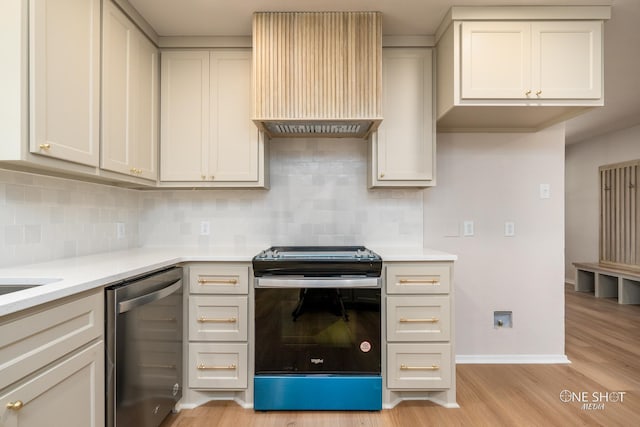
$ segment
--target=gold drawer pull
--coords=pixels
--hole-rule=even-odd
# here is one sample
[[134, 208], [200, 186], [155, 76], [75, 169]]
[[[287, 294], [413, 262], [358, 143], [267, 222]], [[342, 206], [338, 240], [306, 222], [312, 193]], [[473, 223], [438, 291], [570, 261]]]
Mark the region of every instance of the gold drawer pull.
[[44, 150], [49, 150], [51, 147], [52, 146], [48, 143], [42, 143], [44, 144], [39, 144], [39, 149]]
[[227, 366], [207, 366], [203, 364], [198, 364], [197, 367], [198, 370], [235, 370], [236, 368], [236, 364], [232, 364]]
[[202, 278], [198, 279], [198, 284], [203, 285], [235, 285], [239, 282], [238, 281], [237, 279], [205, 279]]
[[18, 411], [24, 407], [24, 403], [22, 401], [18, 400], [19, 401], [11, 402], [7, 403], [6, 406], [7, 409], [12, 410]]
[[231, 318], [212, 318], [200, 317], [196, 320], [201, 323], [237, 323], [237, 318], [233, 317]]
[[433, 317], [431, 318], [423, 318], [413, 319], [401, 318], [399, 319], [400, 323], [438, 323], [440, 319]]
[[402, 364], [401, 363], [400, 369], [403, 370], [419, 370], [436, 371], [440, 369], [440, 366], [436, 365], [426, 366], [409, 366]]
[[400, 279], [399, 282], [401, 284], [414, 284], [419, 283], [419, 284], [423, 283], [430, 284], [438, 284], [440, 280], [436, 279], [425, 280], [423, 279]]
[[155, 364], [139, 364], [140, 369], [141, 368], [152, 369], [163, 369], [172, 370], [176, 369], [176, 365]]

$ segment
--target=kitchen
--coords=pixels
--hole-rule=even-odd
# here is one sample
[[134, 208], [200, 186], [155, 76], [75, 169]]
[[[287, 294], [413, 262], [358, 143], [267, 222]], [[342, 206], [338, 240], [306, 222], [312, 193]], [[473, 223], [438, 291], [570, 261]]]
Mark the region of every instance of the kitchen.
[[[133, 248], [185, 248], [185, 252], [170, 257], [224, 252], [228, 247], [252, 256], [274, 244], [364, 244], [371, 248], [433, 248], [458, 255], [454, 270], [456, 289], [456, 352], [458, 363], [520, 363], [543, 360], [549, 363], [565, 363], [563, 320], [563, 289], [557, 284], [565, 282], [563, 201], [565, 130], [561, 124], [533, 133], [439, 133], [437, 137], [437, 186], [426, 190], [400, 188], [367, 190], [368, 149], [366, 140], [340, 139], [271, 140], [269, 146], [270, 190], [221, 189], [202, 191], [168, 189], [143, 191], [2, 170], [3, 208], [3, 267], [9, 267]], [[514, 329], [494, 330], [493, 311], [509, 310], [514, 313]], [[516, 238], [505, 238], [503, 228], [505, 220], [516, 223]], [[543, 200], [538, 197], [539, 184], [549, 184], [552, 197]], [[472, 236], [464, 236], [463, 222], [473, 220], [476, 227]], [[495, 259], [509, 259], [494, 270]], [[545, 321], [539, 322], [540, 307], [544, 307]]]

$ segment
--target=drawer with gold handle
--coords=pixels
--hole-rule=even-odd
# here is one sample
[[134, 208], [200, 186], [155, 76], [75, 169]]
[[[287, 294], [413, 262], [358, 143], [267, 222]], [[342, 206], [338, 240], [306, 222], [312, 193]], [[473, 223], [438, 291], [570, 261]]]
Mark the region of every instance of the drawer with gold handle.
[[387, 347], [387, 385], [389, 389], [415, 390], [420, 389], [443, 389], [451, 386], [454, 367], [452, 361], [451, 346], [447, 344], [389, 343]]
[[188, 266], [189, 278], [189, 289], [191, 294], [248, 294], [248, 290], [250, 263], [193, 263]]
[[189, 340], [196, 341], [246, 341], [248, 336], [248, 296], [219, 295], [189, 295]]
[[387, 324], [387, 341], [393, 342], [449, 341], [451, 336], [450, 323], [450, 297], [446, 295], [419, 295], [415, 296], [389, 295], [386, 302]]
[[451, 269], [451, 262], [419, 262], [411, 263], [407, 262], [401, 263], [389, 262], [386, 267], [386, 279], [387, 293], [392, 294], [446, 294], [450, 292]]
[[202, 389], [245, 389], [248, 385], [248, 345], [244, 343], [193, 343], [189, 343], [188, 387]]

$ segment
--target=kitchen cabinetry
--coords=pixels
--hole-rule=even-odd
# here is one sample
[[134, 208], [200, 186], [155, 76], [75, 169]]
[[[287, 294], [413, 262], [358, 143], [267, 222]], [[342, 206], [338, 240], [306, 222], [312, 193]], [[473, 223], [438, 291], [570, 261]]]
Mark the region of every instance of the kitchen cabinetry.
[[188, 383], [190, 388], [202, 390], [245, 390], [248, 386], [249, 361], [248, 356], [248, 328], [249, 320], [248, 309], [249, 275], [250, 265], [243, 263], [205, 263], [189, 265], [189, 330]]
[[590, 108], [604, 105], [603, 88], [603, 21], [611, 16], [609, 7], [578, 7], [557, 9], [542, 7], [468, 8], [455, 6], [439, 29], [437, 35], [437, 125], [439, 130], [532, 130], [537, 130], [576, 115]]
[[148, 38], [137, 28], [133, 22], [112, 3], [108, 1], [104, 3], [103, 20], [103, 67], [101, 165], [101, 169], [150, 180], [157, 179], [158, 122], [159, 106], [158, 92], [159, 88], [158, 76], [159, 66], [158, 50]]
[[101, 0], [62, 0], [54, 2], [42, 0], [3, 2], [3, 11], [0, 20], [4, 36], [0, 46], [3, 62], [0, 73], [0, 91], [3, 95], [0, 123], [0, 159], [15, 167], [32, 167], [68, 172], [95, 173], [99, 158], [100, 26]]
[[453, 347], [453, 300], [451, 282], [452, 262], [390, 262], [385, 264], [387, 360], [386, 371], [387, 401], [416, 397], [416, 392], [445, 406], [456, 407], [455, 366], [455, 357]]
[[213, 187], [266, 187], [268, 178], [265, 169], [265, 146], [264, 135], [259, 132], [251, 120], [251, 51], [247, 49], [168, 51], [162, 52], [161, 148], [160, 178], [162, 186]]
[[0, 360], [4, 361], [0, 367], [0, 418], [3, 426], [28, 426], [59, 425], [83, 427], [104, 425], [104, 347], [102, 338], [104, 325], [103, 294], [100, 290], [8, 316], [0, 320]]
[[425, 187], [435, 185], [435, 129], [433, 103], [433, 90], [432, 49], [424, 48], [384, 48], [382, 61], [383, 75], [382, 95], [384, 119], [377, 131], [373, 134], [369, 149], [369, 162], [368, 181], [369, 187]]
[[602, 95], [602, 43], [601, 38], [602, 24], [596, 21], [510, 22], [461, 22], [461, 54], [461, 99], [517, 99], [532, 102], [551, 99], [600, 99]]

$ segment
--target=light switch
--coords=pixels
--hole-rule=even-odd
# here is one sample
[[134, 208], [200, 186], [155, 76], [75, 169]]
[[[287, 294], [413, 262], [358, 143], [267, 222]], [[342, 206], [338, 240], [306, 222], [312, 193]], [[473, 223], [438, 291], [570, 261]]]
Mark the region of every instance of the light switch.
[[540, 199], [549, 199], [550, 197], [550, 184], [540, 184], [539, 190], [540, 194]]
[[474, 234], [474, 222], [470, 220], [467, 220], [463, 222], [463, 235], [466, 236], [473, 236]]
[[515, 223], [511, 221], [508, 221], [504, 223], [504, 235], [507, 237], [511, 237], [515, 236]]

